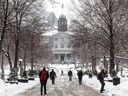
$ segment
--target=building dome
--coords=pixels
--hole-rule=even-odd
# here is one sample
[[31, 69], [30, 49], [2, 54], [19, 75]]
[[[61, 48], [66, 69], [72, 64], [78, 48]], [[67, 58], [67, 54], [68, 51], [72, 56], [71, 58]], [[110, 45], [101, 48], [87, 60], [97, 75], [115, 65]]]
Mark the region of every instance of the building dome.
[[67, 17], [63, 14], [62, 14], [58, 17], [61, 18], [65, 18]]

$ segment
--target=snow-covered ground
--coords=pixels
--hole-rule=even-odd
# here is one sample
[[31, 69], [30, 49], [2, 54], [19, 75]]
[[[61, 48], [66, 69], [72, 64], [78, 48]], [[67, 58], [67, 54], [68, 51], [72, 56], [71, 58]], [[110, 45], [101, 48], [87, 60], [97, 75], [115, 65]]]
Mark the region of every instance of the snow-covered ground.
[[[39, 79], [37, 78], [36, 77], [34, 81], [30, 81], [27, 83], [23, 83], [13, 84], [5, 83], [4, 81], [0, 80], [0, 86], [1, 84], [0, 91], [0, 96], [17, 96], [17, 94], [24, 92], [34, 86], [38, 84], [39, 83]], [[127, 69], [126, 72], [123, 74], [127, 77], [121, 77], [120, 76], [121, 80], [120, 84], [116, 86], [112, 84], [114, 83], [105, 81], [105, 86], [106, 92], [102, 94], [106, 94], [108, 96], [128, 96], [127, 93], [128, 95], [128, 89], [127, 85], [128, 85]], [[71, 69], [73, 72], [73, 76], [76, 77], [77, 77], [76, 73], [78, 72], [73, 68], [76, 66], [72, 65], [65, 65], [53, 64], [48, 66], [51, 68], [52, 70], [52, 68], [55, 69], [56, 73], [57, 73], [57, 77], [60, 76], [62, 69], [64, 73], [64, 75], [67, 75], [67, 72]], [[88, 78], [87, 74], [86, 76], [85, 74], [83, 78], [83, 83], [84, 83], [96, 90], [97, 90], [98, 93], [100, 89], [100, 84], [96, 77], [94, 75], [93, 78]]]

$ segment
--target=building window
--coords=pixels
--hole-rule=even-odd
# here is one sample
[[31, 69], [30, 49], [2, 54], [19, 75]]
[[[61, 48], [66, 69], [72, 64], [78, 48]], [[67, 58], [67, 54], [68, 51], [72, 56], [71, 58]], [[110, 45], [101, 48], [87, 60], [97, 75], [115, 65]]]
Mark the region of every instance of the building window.
[[67, 54], [67, 58], [70, 59], [71, 58], [71, 54]]
[[59, 24], [62, 25], [63, 23], [61, 20]]
[[61, 48], [64, 48], [64, 45], [62, 43]]

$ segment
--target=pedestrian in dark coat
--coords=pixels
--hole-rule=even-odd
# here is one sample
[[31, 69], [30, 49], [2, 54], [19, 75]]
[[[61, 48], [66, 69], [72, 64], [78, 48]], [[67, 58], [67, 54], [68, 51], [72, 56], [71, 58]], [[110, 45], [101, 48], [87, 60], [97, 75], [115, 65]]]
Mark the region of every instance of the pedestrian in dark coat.
[[105, 74], [105, 70], [103, 68], [99, 74], [98, 73], [98, 78], [101, 84], [101, 85], [100, 93], [104, 93], [102, 92], [106, 90], [104, 88], [105, 84], [104, 80]]
[[79, 85], [83, 84], [82, 83], [82, 80], [83, 74], [82, 70], [79, 70], [77, 74], [79, 81]]
[[52, 82], [52, 85], [56, 84], [55, 83], [56, 74], [54, 70], [52, 68], [52, 71], [50, 73], [50, 78]]
[[61, 70], [61, 76], [64, 75], [63, 72], [63, 70]]
[[71, 70], [68, 71], [69, 81], [72, 81], [72, 78], [73, 74]]
[[92, 71], [90, 70], [89, 69], [88, 74], [89, 78], [92, 78]]
[[39, 75], [41, 87], [40, 92], [41, 90], [41, 95], [43, 95], [43, 88], [44, 90], [44, 94], [47, 94], [46, 90], [46, 86], [48, 78], [49, 78], [49, 75], [48, 70], [47, 72], [44, 66], [42, 70], [42, 71], [39, 72]]

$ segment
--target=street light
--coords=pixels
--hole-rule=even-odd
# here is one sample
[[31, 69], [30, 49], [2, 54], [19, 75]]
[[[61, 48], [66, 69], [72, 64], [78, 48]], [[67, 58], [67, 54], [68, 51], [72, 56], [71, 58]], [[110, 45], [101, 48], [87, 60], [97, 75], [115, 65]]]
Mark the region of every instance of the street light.
[[19, 61], [22, 61], [22, 59], [19, 59]]
[[109, 61], [109, 58], [106, 58], [107, 61]]
[[21, 65], [22, 59], [19, 59], [19, 67], [21, 67]]
[[108, 71], [109, 68], [109, 58], [106, 58], [107, 63], [106, 67], [107, 73], [109, 70]]
[[103, 62], [103, 58], [101, 58], [101, 62]]
[[19, 63], [20, 71], [20, 76], [22, 76], [23, 70], [22, 66], [23, 68], [22, 63], [22, 59], [19, 59]]

